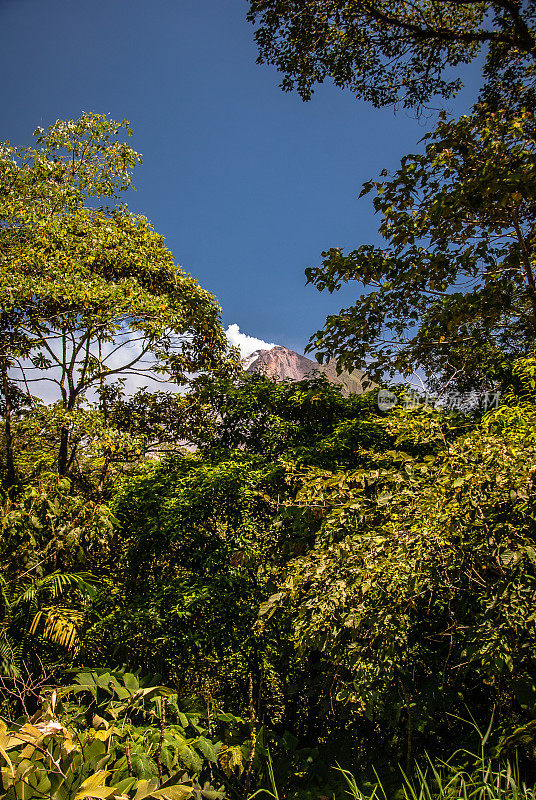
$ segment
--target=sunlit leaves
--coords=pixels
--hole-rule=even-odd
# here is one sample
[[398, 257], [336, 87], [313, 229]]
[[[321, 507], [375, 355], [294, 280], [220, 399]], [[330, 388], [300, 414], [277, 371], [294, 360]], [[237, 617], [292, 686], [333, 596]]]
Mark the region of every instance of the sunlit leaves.
[[[489, 412], [479, 426], [460, 425], [445, 412], [421, 409], [390, 414], [387, 424], [400, 450], [382, 451], [374, 467], [355, 470], [302, 470], [300, 499], [325, 506], [323, 520], [312, 550], [288, 565], [281, 577], [281, 592], [271, 597], [273, 615], [283, 606], [292, 616], [296, 643], [303, 657], [317, 651], [351, 717], [379, 721], [389, 728], [414, 726], [422, 734], [433, 733], [457, 707], [462, 717], [464, 704], [485, 717], [493, 703], [509, 708], [517, 691], [516, 675], [530, 680], [526, 666], [534, 656], [534, 615], [532, 609], [536, 592], [534, 540], [535, 480], [534, 360], [521, 360], [514, 367], [523, 389], [512, 393], [498, 409]], [[413, 444], [428, 445], [430, 454], [415, 457], [403, 450]], [[503, 719], [500, 727], [509, 731], [510, 721]], [[407, 703], [411, 702], [412, 716], [408, 719]]]
[[[47, 130], [37, 129], [35, 148], [16, 148], [6, 144], [0, 150], [0, 298], [3, 310], [0, 348], [11, 378], [29, 395], [38, 383], [51, 396], [53, 386], [64, 413], [71, 414], [117, 376], [133, 376], [137, 381], [187, 383], [190, 373], [217, 368], [225, 357], [227, 344], [220, 322], [220, 309], [214, 297], [176, 264], [161, 235], [156, 233], [146, 218], [129, 212], [118, 196], [131, 186], [131, 172], [141, 158], [122, 138], [131, 132], [126, 122], [119, 123], [97, 114], [83, 114], [78, 120], [58, 121]], [[72, 471], [75, 455], [68, 424], [63, 426], [57, 448], [58, 470], [62, 475]], [[108, 198], [109, 205], [98, 205]]]

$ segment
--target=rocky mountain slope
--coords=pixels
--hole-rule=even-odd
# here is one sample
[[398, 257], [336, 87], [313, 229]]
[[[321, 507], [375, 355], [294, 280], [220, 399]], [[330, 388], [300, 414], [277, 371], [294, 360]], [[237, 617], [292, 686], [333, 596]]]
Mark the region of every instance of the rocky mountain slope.
[[337, 375], [335, 362], [329, 362], [322, 365], [283, 346], [276, 346], [266, 350], [258, 350], [241, 361], [246, 372], [256, 372], [261, 371], [280, 380], [288, 379], [295, 380], [300, 380], [315, 373], [324, 374], [330, 382], [343, 385], [343, 394], [360, 393], [366, 390], [368, 378], [363, 371], [355, 370], [351, 373], [343, 372]]

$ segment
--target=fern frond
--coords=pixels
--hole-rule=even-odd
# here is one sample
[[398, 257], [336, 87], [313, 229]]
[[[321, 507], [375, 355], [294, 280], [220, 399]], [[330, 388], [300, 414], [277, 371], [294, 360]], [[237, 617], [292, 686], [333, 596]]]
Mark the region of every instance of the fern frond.
[[12, 607], [14, 608], [20, 605], [30, 605], [34, 604], [40, 595], [45, 594], [53, 600], [64, 594], [67, 588], [72, 589], [78, 593], [82, 599], [92, 599], [95, 595], [96, 590], [95, 587], [96, 579], [88, 573], [67, 573], [56, 572], [27, 584], [20, 594], [13, 600]]
[[56, 572], [40, 579], [37, 583], [39, 590], [49, 590], [53, 599], [55, 599], [63, 593], [67, 587], [73, 588], [81, 594], [91, 598], [95, 596], [95, 585], [96, 579], [88, 573], [64, 573]]
[[4, 629], [0, 633], [0, 675], [3, 677], [16, 678], [20, 676], [21, 672], [20, 668], [21, 656], [21, 646], [15, 644], [8, 636]]
[[34, 604], [37, 596], [37, 588], [35, 583], [29, 583], [31, 584], [26, 584], [26, 588], [13, 600], [11, 606], [13, 609], [20, 605], [29, 605]]

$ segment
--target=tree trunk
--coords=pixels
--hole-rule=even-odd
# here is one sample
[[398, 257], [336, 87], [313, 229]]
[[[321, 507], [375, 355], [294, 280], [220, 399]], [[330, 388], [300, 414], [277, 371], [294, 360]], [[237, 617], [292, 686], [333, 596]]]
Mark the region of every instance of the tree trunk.
[[0, 366], [2, 385], [2, 392], [4, 396], [5, 407], [4, 422], [5, 446], [5, 458], [6, 470], [5, 481], [6, 487], [13, 486], [16, 480], [16, 473], [14, 459], [11, 419], [12, 408], [9, 393], [8, 364], [8, 359], [4, 356], [0, 358]]
[[68, 467], [69, 457], [69, 431], [67, 427], [62, 427], [60, 433], [60, 441], [58, 453], [58, 473], [61, 477], [66, 476]]

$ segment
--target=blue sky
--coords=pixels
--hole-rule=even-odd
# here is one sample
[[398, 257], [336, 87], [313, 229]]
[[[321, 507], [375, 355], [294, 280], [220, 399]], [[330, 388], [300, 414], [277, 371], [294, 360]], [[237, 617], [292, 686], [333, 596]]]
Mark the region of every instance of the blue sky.
[[[134, 129], [133, 146], [145, 159], [134, 178], [138, 192], [125, 196], [131, 210], [145, 214], [164, 238], [180, 264], [220, 299], [225, 326], [236, 323], [244, 333], [302, 351], [310, 335], [322, 325], [325, 315], [351, 303], [359, 289], [355, 286], [333, 296], [305, 286], [304, 268], [319, 263], [321, 251], [332, 246], [351, 247], [378, 239], [369, 200], [357, 200], [361, 183], [385, 168], [394, 169], [403, 153], [414, 151], [431, 121], [418, 121], [403, 113], [374, 109], [355, 100], [352, 95], [326, 85], [305, 105], [296, 94], [284, 94], [278, 87], [280, 77], [273, 69], [257, 65], [252, 26], [244, 20], [248, 4], [239, 0], [92, 0], [88, 4], [64, 0], [0, 0], [0, 73], [2, 77], [0, 139], [24, 145], [37, 125], [45, 127], [58, 118], [75, 118], [83, 111], [107, 112], [115, 119], [129, 118]], [[475, 92], [471, 87], [450, 108], [457, 113], [467, 110]]]

